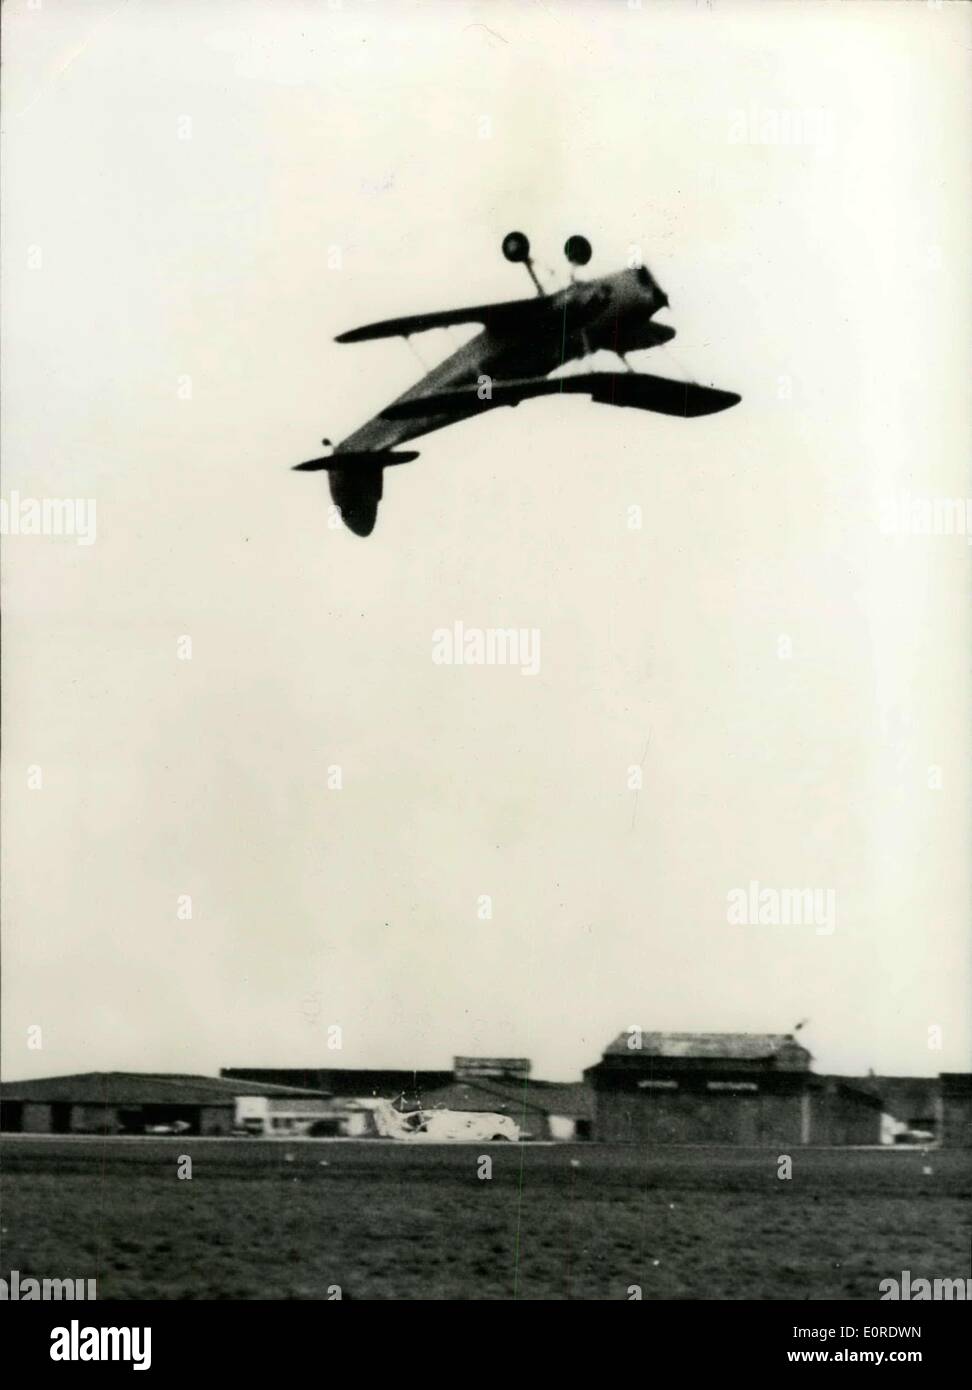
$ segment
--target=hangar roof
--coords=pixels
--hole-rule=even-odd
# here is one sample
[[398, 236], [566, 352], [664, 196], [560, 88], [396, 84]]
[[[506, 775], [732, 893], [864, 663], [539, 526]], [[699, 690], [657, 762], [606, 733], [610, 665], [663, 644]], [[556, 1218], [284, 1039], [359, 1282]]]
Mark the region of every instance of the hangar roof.
[[288, 1086], [317, 1089], [334, 1096], [364, 1098], [377, 1094], [392, 1099], [404, 1092], [408, 1094], [450, 1084], [453, 1079], [453, 1072], [443, 1070], [429, 1071], [406, 1069], [358, 1069], [336, 1068], [310, 1069], [242, 1068], [221, 1068], [221, 1078], [233, 1078], [236, 1087], [243, 1079], [248, 1087], [252, 1084], [247, 1078]]
[[0, 1099], [7, 1101], [64, 1102], [80, 1104], [140, 1105], [144, 1104], [231, 1105], [237, 1096], [245, 1095], [286, 1097], [323, 1097], [327, 1092], [264, 1084], [257, 1082], [174, 1074], [112, 1072], [92, 1072], [12, 1082], [0, 1082]]
[[451, 1109], [467, 1111], [493, 1111], [510, 1115], [515, 1118], [526, 1110], [569, 1118], [593, 1118], [593, 1094], [585, 1083], [527, 1082], [488, 1078], [453, 1081], [449, 1085], [420, 1093], [423, 1106], [443, 1105]]
[[809, 1062], [810, 1054], [791, 1035], [765, 1034], [641, 1032], [640, 1046], [632, 1047], [632, 1029], [626, 1029], [604, 1049], [604, 1057], [617, 1055], [702, 1060], [753, 1060], [776, 1059], [782, 1055], [793, 1058], [802, 1053]]

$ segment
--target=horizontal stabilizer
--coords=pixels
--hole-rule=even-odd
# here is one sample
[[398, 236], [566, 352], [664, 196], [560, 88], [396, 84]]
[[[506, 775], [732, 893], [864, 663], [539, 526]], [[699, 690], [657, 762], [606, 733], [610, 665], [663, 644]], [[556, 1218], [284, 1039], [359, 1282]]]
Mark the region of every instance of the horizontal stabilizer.
[[433, 393], [393, 404], [382, 412], [383, 418], [397, 420], [440, 414], [468, 415], [477, 404], [484, 410], [503, 405], [514, 406], [523, 400], [544, 395], [589, 394], [595, 402], [647, 410], [678, 417], [689, 418], [715, 413], [739, 403], [741, 397], [735, 393], [636, 372], [594, 372], [556, 378], [530, 378], [507, 382], [493, 381], [490, 396], [482, 397], [482, 387], [474, 386]]
[[333, 454], [327, 457], [307, 461], [294, 466], [292, 471], [340, 471], [346, 469], [352, 470], [363, 465], [383, 467], [411, 462], [419, 457], [418, 451], [370, 451], [347, 451]]

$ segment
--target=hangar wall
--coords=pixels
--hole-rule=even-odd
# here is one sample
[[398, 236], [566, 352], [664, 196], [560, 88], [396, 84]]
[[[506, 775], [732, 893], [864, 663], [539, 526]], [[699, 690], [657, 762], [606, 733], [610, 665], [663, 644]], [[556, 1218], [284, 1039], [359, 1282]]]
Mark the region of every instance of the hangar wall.
[[682, 1090], [666, 1092], [633, 1092], [617, 1090], [599, 1091], [596, 1101], [595, 1138], [600, 1142], [711, 1143], [755, 1145], [764, 1143], [794, 1145], [802, 1142], [803, 1110], [801, 1094], [714, 1094]]
[[101, 1133], [112, 1134], [120, 1132], [123, 1127], [116, 1107], [90, 1103], [71, 1105], [70, 1130], [77, 1133]]
[[949, 1147], [972, 1148], [972, 1074], [944, 1073], [941, 1078], [942, 1086], [941, 1105], [942, 1142]]
[[24, 1132], [33, 1133], [52, 1133], [52, 1108], [49, 1104], [24, 1102], [21, 1114], [21, 1127]]
[[880, 1099], [841, 1083], [836, 1083], [825, 1077], [822, 1089], [813, 1094], [811, 1102], [811, 1120], [808, 1143], [841, 1146], [873, 1145], [881, 1143], [881, 1123], [882, 1107]]

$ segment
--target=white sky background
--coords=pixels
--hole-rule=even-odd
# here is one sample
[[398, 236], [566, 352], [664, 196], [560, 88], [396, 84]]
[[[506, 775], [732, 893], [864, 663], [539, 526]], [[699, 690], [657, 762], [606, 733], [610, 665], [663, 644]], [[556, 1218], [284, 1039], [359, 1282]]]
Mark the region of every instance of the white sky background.
[[[98, 541], [10, 536], [4, 544], [4, 1075], [12, 1077], [107, 1068], [210, 1071], [222, 1065], [445, 1066], [454, 1053], [530, 1055], [538, 1075], [573, 1077], [627, 1024], [659, 1029], [788, 1031], [801, 1017], [819, 1069], [917, 1074], [969, 1068], [969, 546], [965, 538], [882, 535], [884, 498], [969, 496], [971, 10], [963, 4], [599, 4], [185, 3], [9, 0], [5, 17], [4, 496], [96, 498]], [[558, 399], [493, 413], [417, 442], [419, 462], [390, 472], [373, 537], [328, 528], [326, 479], [287, 471], [355, 427], [417, 376], [418, 364], [402, 341], [340, 347], [334, 334], [376, 318], [530, 294], [527, 277], [498, 251], [510, 228], [527, 231], [547, 284], [564, 282], [563, 239], [583, 232], [596, 248], [590, 275], [621, 269], [635, 243], [669, 295], [676, 342], [639, 363], [741, 392], [744, 403], [726, 414], [688, 422]], [[454, 623], [540, 628], [541, 674], [432, 664], [432, 631]], [[750, 882], [836, 890], [837, 929], [728, 925], [727, 893]], [[832, 137], [818, 146], [731, 141], [737, 114], [825, 111]], [[430, 364], [460, 340], [438, 332], [418, 343]], [[644, 762], [644, 790], [628, 791], [628, 765]], [[327, 1025], [342, 1025], [343, 1051], [326, 1050]], [[493, 920], [478, 920], [478, 895], [493, 895]], [[177, 919], [178, 895], [192, 894], [192, 921]], [[344, 790], [326, 788], [331, 764], [342, 765]]]

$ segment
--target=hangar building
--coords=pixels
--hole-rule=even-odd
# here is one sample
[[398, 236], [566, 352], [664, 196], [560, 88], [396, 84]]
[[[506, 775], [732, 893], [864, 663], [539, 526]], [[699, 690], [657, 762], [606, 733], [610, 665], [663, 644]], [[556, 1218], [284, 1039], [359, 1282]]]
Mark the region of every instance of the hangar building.
[[286, 1131], [307, 1123], [338, 1128], [330, 1098], [323, 1092], [196, 1076], [115, 1072], [95, 1072], [0, 1084], [0, 1128], [8, 1132], [71, 1134], [96, 1133], [144, 1133], [176, 1125], [181, 1133], [196, 1135], [228, 1135], [238, 1126], [242, 1100], [251, 1101], [251, 1113], [263, 1112], [268, 1131]]
[[702, 1034], [647, 1032], [631, 1027], [608, 1045], [600, 1062], [583, 1073], [595, 1096], [593, 1137], [600, 1142], [698, 1143], [753, 1145], [765, 1143], [782, 1146], [879, 1144], [881, 1133], [881, 1100], [836, 1078], [812, 1074], [810, 1053], [789, 1034]]

